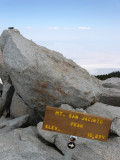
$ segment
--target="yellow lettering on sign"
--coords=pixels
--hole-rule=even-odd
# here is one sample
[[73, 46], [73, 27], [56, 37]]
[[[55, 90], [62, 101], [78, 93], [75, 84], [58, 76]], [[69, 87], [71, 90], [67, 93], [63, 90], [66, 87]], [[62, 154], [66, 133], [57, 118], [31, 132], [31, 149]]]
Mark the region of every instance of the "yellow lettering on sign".
[[71, 126], [76, 127], [83, 128], [83, 124], [72, 122], [71, 121]]
[[88, 118], [88, 121], [91, 121], [91, 118]]
[[43, 126], [42, 129], [48, 130], [50, 131], [57, 132], [65, 134], [72, 135], [80, 137], [92, 139], [96, 140], [105, 141], [107, 140], [108, 135], [112, 121], [113, 120], [105, 117], [93, 115], [83, 113], [76, 111], [64, 110], [64, 109], [48, 106], [47, 105], [46, 109]]
[[89, 117], [82, 117], [82, 120], [88, 122], [96, 123], [99, 124], [103, 124], [103, 120], [93, 118]]
[[78, 119], [78, 115], [70, 114], [69, 113], [69, 118], [74, 119]]
[[100, 120], [100, 124], [103, 124], [103, 120]]
[[96, 123], [97, 120], [95, 119], [93, 119], [90, 121]]
[[88, 137], [92, 139], [103, 139], [104, 141], [105, 137], [106, 136], [99, 134], [95, 134], [95, 135], [92, 133], [88, 133]]
[[47, 129], [49, 129], [55, 131], [60, 131], [60, 129], [56, 126], [46, 124], [45, 127]]
[[55, 115], [59, 115], [59, 111], [57, 111], [56, 110]]
[[60, 116], [66, 116], [62, 113], [64, 112], [58, 111], [57, 112], [56, 110], [55, 115]]

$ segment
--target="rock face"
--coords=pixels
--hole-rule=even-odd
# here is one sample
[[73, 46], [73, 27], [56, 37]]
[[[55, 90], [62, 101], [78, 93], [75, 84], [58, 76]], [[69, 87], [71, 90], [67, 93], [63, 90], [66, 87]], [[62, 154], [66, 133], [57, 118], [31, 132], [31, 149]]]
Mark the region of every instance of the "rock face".
[[0, 40], [0, 47], [3, 53], [3, 57], [6, 67], [16, 91], [22, 98], [26, 103], [26, 104], [32, 108], [42, 111], [46, 105], [59, 106], [63, 103], [66, 103], [74, 107], [80, 107], [84, 108], [95, 102], [98, 98], [101, 92], [101, 86], [96, 78], [89, 75], [87, 71], [76, 64], [72, 60], [68, 60], [59, 53], [45, 48], [37, 45], [31, 41], [25, 39], [17, 30], [13, 29], [11, 30], [7, 30], [2, 33]]

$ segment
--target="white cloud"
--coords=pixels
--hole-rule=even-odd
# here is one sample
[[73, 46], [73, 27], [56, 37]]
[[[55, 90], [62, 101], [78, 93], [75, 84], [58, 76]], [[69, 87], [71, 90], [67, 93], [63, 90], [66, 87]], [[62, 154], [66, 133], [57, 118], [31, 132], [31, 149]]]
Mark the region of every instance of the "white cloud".
[[[65, 31], [70, 30], [75, 30], [76, 28], [63, 27], [61, 27], [61, 28], [57, 26], [52, 26], [54, 27], [48, 27], [49, 30], [67, 30]], [[80, 27], [79, 25], [78, 29], [81, 30], [90, 30], [90, 27]]]
[[60, 30], [58, 29], [63, 30], [69, 30], [71, 29], [67, 27], [63, 27], [61, 28], [56, 26], [54, 27], [48, 27], [48, 29], [53, 30]]
[[90, 27], [80, 27], [79, 25], [78, 29], [81, 30], [90, 30]]
[[30, 30], [33, 28], [30, 26], [26, 26], [25, 29]]
[[57, 27], [48, 27], [48, 29], [53, 30], [58, 30], [60, 28], [56, 26]]
[[66, 27], [61, 28], [64, 30], [70, 30], [70, 28]]

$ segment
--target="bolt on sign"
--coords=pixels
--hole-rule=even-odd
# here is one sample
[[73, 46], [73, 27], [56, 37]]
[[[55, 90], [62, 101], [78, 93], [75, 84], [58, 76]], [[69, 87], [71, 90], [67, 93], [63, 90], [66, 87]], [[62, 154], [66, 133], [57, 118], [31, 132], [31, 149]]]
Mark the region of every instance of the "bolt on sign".
[[107, 118], [99, 116], [96, 116], [79, 112], [62, 109], [49, 106], [47, 106], [46, 109], [44, 120], [43, 124], [42, 129], [60, 133], [72, 135], [80, 137], [87, 138], [95, 140], [106, 141], [109, 133], [110, 128], [112, 121], [112, 119]]

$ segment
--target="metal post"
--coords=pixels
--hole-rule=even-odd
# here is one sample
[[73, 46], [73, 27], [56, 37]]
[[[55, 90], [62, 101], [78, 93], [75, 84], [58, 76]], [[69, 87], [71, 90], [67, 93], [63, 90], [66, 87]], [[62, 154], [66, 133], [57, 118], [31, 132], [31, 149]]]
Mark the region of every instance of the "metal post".
[[71, 160], [73, 155], [73, 151], [75, 150], [73, 150], [75, 147], [75, 142], [77, 138], [76, 136], [70, 136], [69, 139], [67, 146], [67, 148], [64, 156], [64, 160]]

